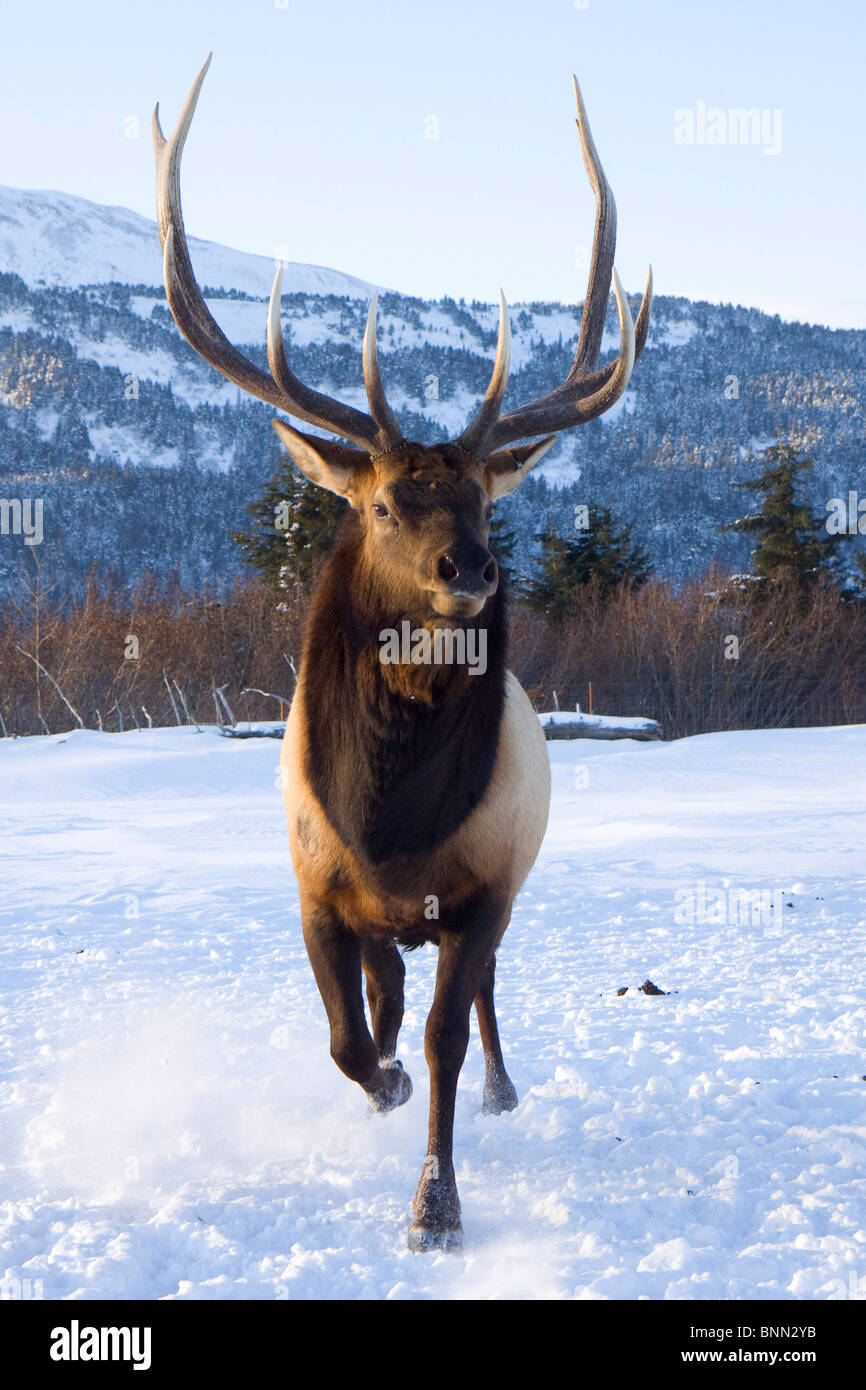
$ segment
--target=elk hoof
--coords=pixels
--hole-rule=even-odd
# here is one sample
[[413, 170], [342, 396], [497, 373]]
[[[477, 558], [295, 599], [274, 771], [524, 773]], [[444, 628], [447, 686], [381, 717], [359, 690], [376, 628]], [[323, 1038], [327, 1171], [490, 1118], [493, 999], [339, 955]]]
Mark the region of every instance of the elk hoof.
[[503, 1073], [502, 1075], [485, 1083], [482, 1109], [484, 1114], [500, 1114], [504, 1112], [514, 1110], [518, 1104], [518, 1097], [515, 1087], [507, 1075]]
[[412, 1222], [408, 1237], [409, 1249], [416, 1253], [439, 1251], [459, 1251], [462, 1246], [461, 1210], [451, 1160], [440, 1162], [436, 1155], [428, 1154], [411, 1210]]
[[370, 1089], [369, 1094], [371, 1105], [377, 1113], [384, 1114], [405, 1103], [412, 1096], [412, 1085], [410, 1076], [404, 1071], [401, 1062], [395, 1059], [387, 1068], [381, 1068], [375, 1087]]
[[436, 1251], [457, 1252], [461, 1250], [463, 1242], [462, 1229], [441, 1230], [415, 1224], [410, 1229], [408, 1236], [408, 1248], [415, 1253], [427, 1253]]

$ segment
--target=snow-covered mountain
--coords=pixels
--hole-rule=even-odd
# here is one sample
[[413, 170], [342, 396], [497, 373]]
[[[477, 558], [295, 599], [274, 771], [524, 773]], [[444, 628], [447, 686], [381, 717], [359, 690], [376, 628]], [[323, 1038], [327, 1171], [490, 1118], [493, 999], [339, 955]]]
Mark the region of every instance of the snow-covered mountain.
[[[121, 207], [105, 206], [65, 193], [0, 187], [0, 270], [17, 274], [31, 287], [56, 285], [70, 287], [117, 282], [141, 285], [161, 285], [162, 263], [155, 221]], [[189, 237], [190, 252], [201, 284], [261, 297], [269, 295], [274, 275], [274, 260], [234, 250], [212, 242]], [[342, 272], [311, 265], [287, 262], [284, 272], [284, 293], [368, 297], [374, 286]]]
[[[93, 567], [132, 581], [145, 569], [177, 570], [186, 584], [223, 584], [241, 571], [230, 532], [248, 528], [247, 510], [281, 462], [268, 406], [248, 399], [199, 359], [180, 336], [166, 308], [155, 222], [126, 210], [95, 205], [69, 195], [0, 190], [0, 498], [42, 497], [45, 517], [44, 576], [75, 589]], [[782, 432], [815, 460], [808, 486], [820, 514], [832, 497], [866, 496], [866, 332], [790, 324], [752, 309], [658, 295], [649, 340], [624, 399], [601, 419], [564, 435], [537, 472], [500, 508], [515, 536], [515, 564], [525, 574], [532, 566], [537, 534], [549, 526], [572, 535], [576, 505], [609, 506], [617, 522], [629, 522], [661, 575], [680, 579], [715, 562], [736, 570], [748, 565], [748, 542], [718, 529], [742, 513], [743, 499], [734, 486], [757, 472], [755, 454]], [[389, 292], [380, 301], [379, 350], [389, 397], [407, 435], [426, 443], [458, 434], [487, 386], [496, 343], [497, 307], [487, 303], [424, 300]], [[360, 352], [371, 285], [337, 271], [296, 264], [287, 269], [281, 315], [292, 366], [309, 385], [366, 409]], [[231, 340], [264, 366], [265, 327], [274, 263], [211, 243], [192, 241], [193, 264], [212, 311]], [[512, 303], [512, 372], [504, 409], [545, 393], [567, 375], [579, 329], [581, 309], [568, 303]], [[21, 536], [0, 536], [0, 595], [12, 586], [24, 552]], [[611, 302], [602, 350], [605, 358], [617, 347], [616, 314]]]

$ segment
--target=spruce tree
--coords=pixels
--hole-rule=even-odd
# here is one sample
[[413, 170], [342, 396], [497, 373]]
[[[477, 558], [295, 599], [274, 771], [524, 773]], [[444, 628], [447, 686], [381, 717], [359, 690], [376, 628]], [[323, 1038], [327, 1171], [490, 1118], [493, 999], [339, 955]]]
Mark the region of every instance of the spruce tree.
[[647, 552], [632, 537], [632, 526], [627, 524], [617, 532], [609, 508], [589, 508], [587, 527], [575, 541], [568, 540], [549, 529], [536, 537], [543, 549], [538, 575], [519, 586], [522, 596], [530, 607], [558, 621], [576, 610], [589, 585], [606, 602], [621, 585], [635, 591], [646, 583], [653, 571]]
[[489, 545], [491, 552], [495, 557], [499, 566], [507, 572], [512, 564], [517, 538], [513, 530], [507, 524], [505, 518], [494, 519], [490, 526]]
[[791, 586], [803, 594], [821, 577], [832, 573], [834, 557], [843, 536], [828, 534], [825, 520], [813, 514], [807, 503], [798, 498], [799, 475], [813, 466], [812, 458], [799, 455], [791, 445], [780, 441], [761, 451], [759, 458], [767, 465], [760, 476], [733, 486], [759, 495], [762, 500], [758, 509], [719, 529], [753, 535], [758, 539], [752, 554], [753, 572], [760, 582], [756, 587], [756, 593], [780, 585]]
[[853, 569], [848, 574], [843, 582], [841, 597], [845, 602], [855, 602], [866, 605], [866, 552], [861, 551], [854, 559]]
[[238, 544], [246, 560], [269, 585], [281, 590], [307, 585], [313, 577], [332, 540], [338, 523], [348, 505], [345, 500], [308, 482], [286, 459], [267, 484], [261, 499], [247, 508], [255, 524], [250, 532], [231, 532], [232, 539]]

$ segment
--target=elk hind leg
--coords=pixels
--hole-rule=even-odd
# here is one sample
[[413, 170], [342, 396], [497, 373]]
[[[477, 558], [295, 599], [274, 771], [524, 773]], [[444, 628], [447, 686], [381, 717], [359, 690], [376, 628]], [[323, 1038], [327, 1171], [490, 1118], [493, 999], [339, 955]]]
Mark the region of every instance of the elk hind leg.
[[494, 954], [487, 963], [481, 987], [475, 1000], [475, 1006], [484, 1053], [485, 1065], [485, 1082], [482, 1108], [484, 1113], [497, 1114], [515, 1109], [518, 1103], [517, 1092], [506, 1071], [502, 1054], [494, 1005], [495, 959]]

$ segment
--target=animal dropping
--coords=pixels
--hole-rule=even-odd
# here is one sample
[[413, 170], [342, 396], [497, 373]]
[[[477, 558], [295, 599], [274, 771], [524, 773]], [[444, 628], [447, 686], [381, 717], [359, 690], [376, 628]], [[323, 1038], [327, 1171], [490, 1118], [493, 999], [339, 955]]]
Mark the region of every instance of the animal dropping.
[[[424, 1038], [430, 1085], [428, 1145], [413, 1206], [409, 1243], [415, 1252], [459, 1248], [462, 1218], [451, 1156], [455, 1097], [474, 1004], [485, 1057], [484, 1110], [492, 1115], [516, 1108], [518, 1095], [505, 1069], [494, 1009], [495, 960], [517, 894], [536, 857], [546, 828], [551, 783], [545, 738], [528, 698], [506, 666], [507, 604], [488, 536], [494, 501], [514, 490], [552, 445], [558, 432], [598, 418], [622, 396], [647, 336], [652, 295], [651, 271], [635, 324], [614, 264], [616, 212], [575, 79], [578, 132], [597, 207], [589, 281], [574, 360], [565, 382], [539, 398], [501, 414], [510, 361], [510, 323], [501, 291], [498, 342], [489, 385], [474, 417], [457, 438], [428, 446], [407, 440], [386, 398], [376, 353], [377, 294], [370, 303], [362, 354], [368, 412], [340, 402], [302, 384], [288, 365], [281, 326], [282, 267], [277, 268], [267, 317], [267, 372], [248, 360], [229, 342], [208, 309], [193, 273], [184, 229], [179, 182], [181, 158], [210, 57], [191, 88], [172, 136], [166, 141], [154, 112], [158, 216], [167, 302], [179, 330], [202, 357], [241, 389], [334, 438], [305, 433], [280, 418], [273, 423], [282, 444], [306, 478], [351, 502], [312, 596], [298, 681], [282, 745], [282, 784], [307, 951], [329, 1021], [332, 1057], [344, 1074], [361, 1086], [375, 1110], [385, 1112], [410, 1099], [412, 1084], [395, 1055], [403, 1013], [404, 948], [431, 942], [439, 947], [436, 986]], [[618, 311], [621, 348], [613, 361], [597, 366], [612, 281]], [[407, 661], [395, 645], [383, 661], [381, 633], [429, 633], [415, 648], [423, 658]], [[485, 654], [483, 662], [453, 659], [462, 650]]]

